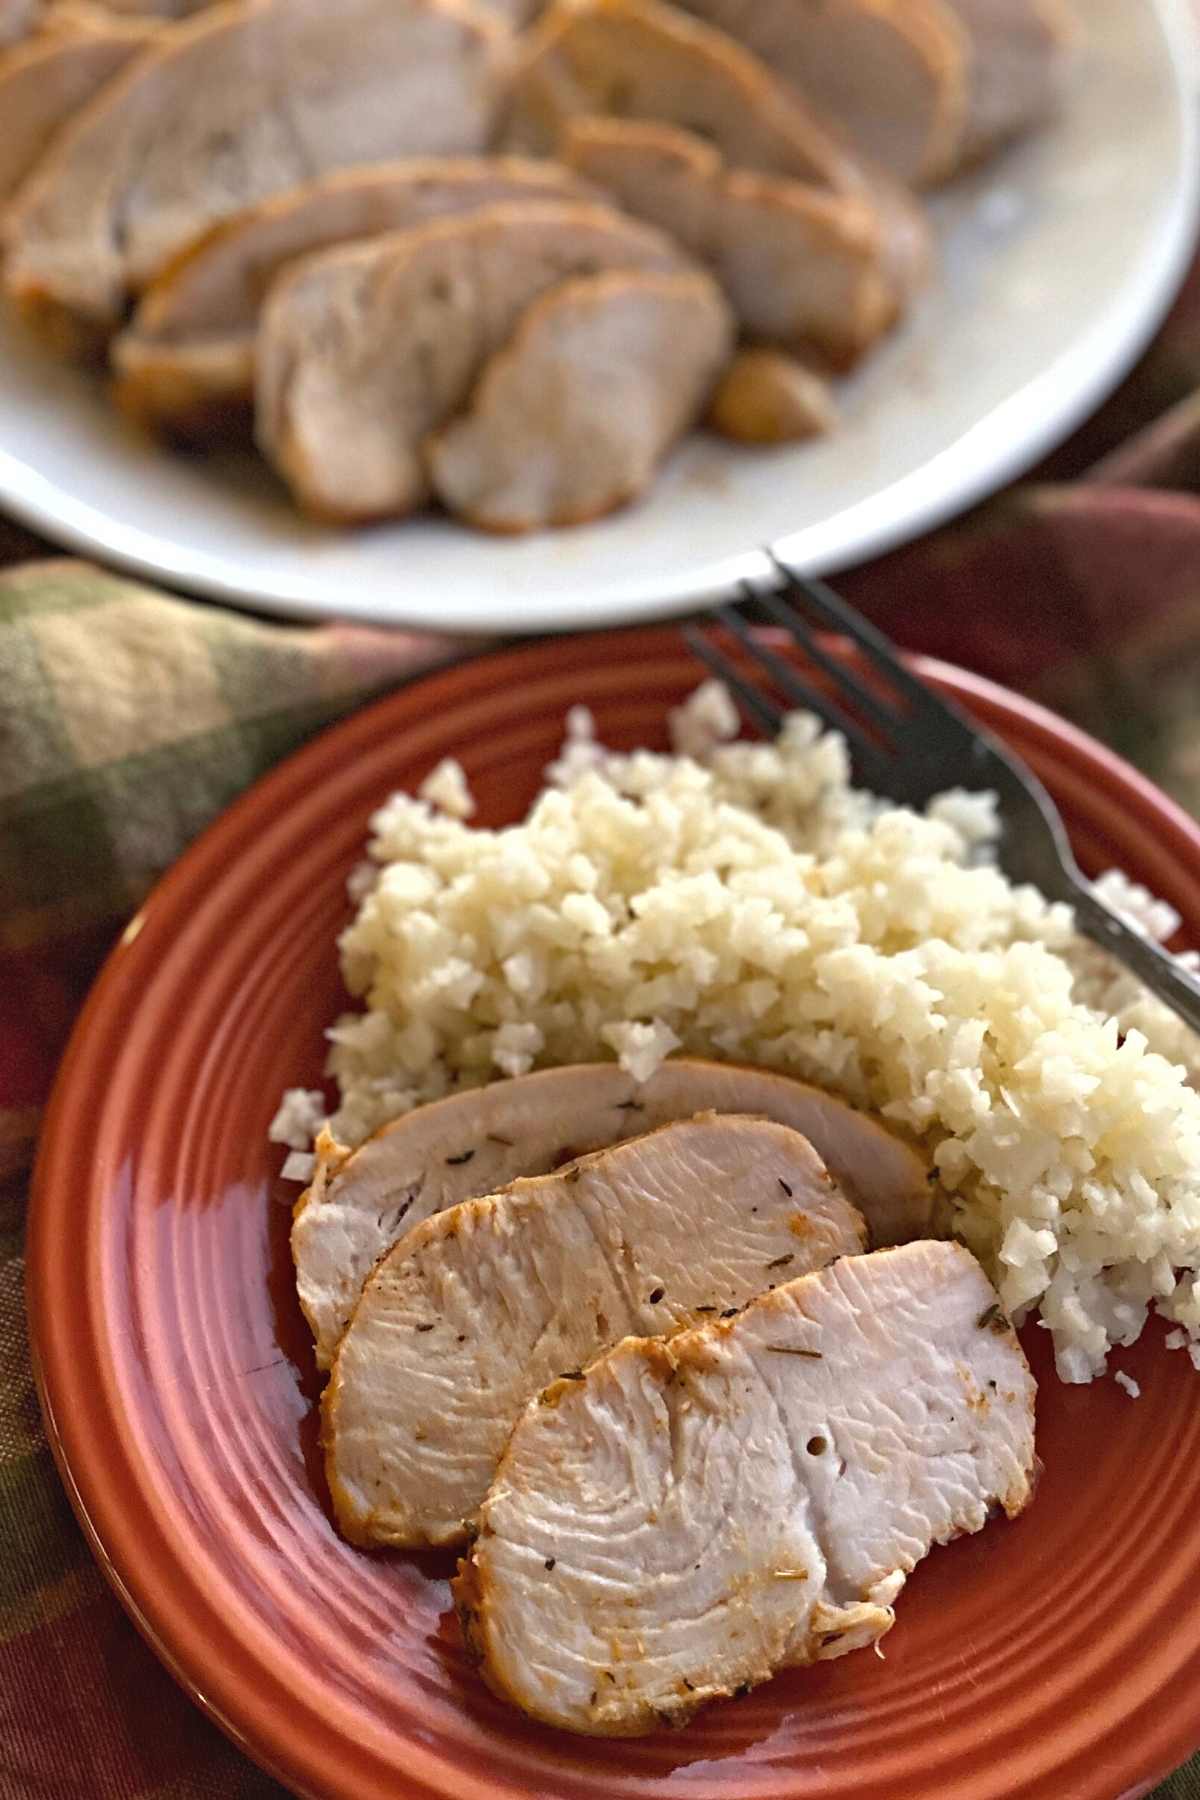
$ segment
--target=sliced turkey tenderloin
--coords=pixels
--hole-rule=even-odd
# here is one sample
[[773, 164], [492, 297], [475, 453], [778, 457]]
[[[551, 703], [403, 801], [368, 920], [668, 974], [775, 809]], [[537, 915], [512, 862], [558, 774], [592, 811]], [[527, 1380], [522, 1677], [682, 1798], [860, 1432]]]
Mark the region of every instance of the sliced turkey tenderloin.
[[933, 1545], [982, 1528], [995, 1504], [1016, 1515], [1032, 1495], [1035, 1386], [1022, 1351], [979, 1264], [961, 1245], [926, 1241], [839, 1262], [762, 1296], [737, 1317], [662, 1340], [626, 1340], [576, 1381], [558, 1381], [527, 1407], [514, 1431], [481, 1514], [481, 1529], [453, 1587], [466, 1639], [494, 1691], [548, 1723], [592, 1735], [632, 1735], [683, 1722], [705, 1702], [760, 1682], [782, 1667], [835, 1657], [877, 1641], [893, 1624], [893, 1604], [908, 1574]]
[[969, 104], [961, 160], [976, 159], [1053, 114], [1062, 97], [1078, 28], [1065, 0], [943, 0], [965, 31], [971, 47]]
[[508, 63], [508, 35], [500, 24], [463, 0], [319, 0], [249, 0], [215, 8], [172, 30], [70, 121], [17, 200], [10, 224], [7, 287], [20, 309], [62, 342], [96, 341], [118, 322], [129, 291], [144, 286], [175, 253], [219, 220], [260, 199], [336, 168], [403, 154], [469, 152], [482, 148], [490, 135]]
[[949, 175], [961, 155], [968, 111], [972, 53], [968, 38], [944, 0], [824, 0], [816, 7], [803, 0], [678, 0], [685, 10], [729, 35], [764, 61], [782, 80], [793, 85], [820, 116], [836, 124], [869, 160], [903, 183], [926, 183]]
[[63, 124], [157, 36], [159, 27], [146, 21], [96, 18], [76, 29], [48, 31], [8, 52], [0, 62], [0, 203], [3, 208], [31, 173]]
[[878, 211], [890, 276], [898, 294], [904, 297], [924, 276], [930, 234], [921, 211], [895, 176], [862, 160], [775, 69], [728, 35], [664, 0], [558, 0], [528, 35], [517, 71], [508, 129], [514, 145], [554, 153], [574, 119], [595, 117], [672, 126], [711, 146], [739, 177], [745, 172], [781, 176], [865, 201]]
[[322, 518], [349, 521], [404, 515], [420, 505], [429, 492], [421, 450], [428, 436], [463, 406], [486, 360], [510, 338], [522, 313], [537, 296], [569, 276], [609, 269], [679, 269], [683, 255], [663, 234], [597, 204], [531, 201], [490, 207], [303, 259], [281, 275], [264, 308], [256, 352], [256, 432], [260, 446], [306, 509]]
[[570, 121], [563, 132], [562, 156], [572, 168], [612, 194], [624, 210], [664, 228], [711, 270], [729, 298], [744, 330], [753, 339], [785, 344], [812, 343], [837, 364], [852, 361], [894, 321], [901, 301], [890, 260], [884, 218], [866, 194], [837, 194], [783, 177], [743, 168], [730, 169], [713, 146], [678, 128], [645, 121], [589, 117]]
[[317, 1364], [326, 1369], [372, 1267], [403, 1232], [448, 1206], [495, 1191], [518, 1178], [543, 1174], [575, 1158], [705, 1110], [763, 1115], [806, 1136], [852, 1202], [864, 1213], [876, 1246], [930, 1233], [936, 1224], [933, 1174], [923, 1157], [870, 1115], [855, 1110], [822, 1090], [771, 1071], [679, 1057], [665, 1063], [641, 1085], [614, 1063], [585, 1064], [539, 1071], [454, 1095], [404, 1114], [351, 1152], [323, 1133], [313, 1182], [296, 1203], [291, 1239], [300, 1302], [315, 1335]]
[[674, 124], [712, 143], [729, 163], [784, 174], [830, 188], [850, 190], [863, 186], [860, 168], [796, 94], [781, 83], [767, 66], [729, 37], [662, 0], [557, 0], [528, 35], [514, 83], [508, 133], [517, 147], [552, 153], [570, 119], [583, 115], [604, 115]]
[[432, 488], [445, 507], [470, 524], [496, 532], [517, 533], [593, 520], [638, 497], [649, 486], [664, 456], [701, 414], [732, 348], [734, 333], [730, 311], [712, 278], [698, 270], [673, 274], [622, 270], [564, 282], [536, 300], [520, 320], [512, 338], [486, 364], [466, 411], [427, 442], [426, 457]]
[[576, 1372], [625, 1335], [668, 1331], [743, 1305], [767, 1286], [865, 1248], [865, 1227], [807, 1141], [787, 1127], [740, 1117], [709, 1114], [668, 1126], [487, 1198], [471, 1200], [431, 1218], [401, 1239], [372, 1273], [338, 1349], [322, 1408], [326, 1468], [339, 1526], [354, 1542], [411, 1545], [460, 1543], [487, 1491], [509, 1435], [527, 1400], [556, 1376]]
[[124, 409], [140, 420], [186, 436], [206, 436], [250, 412], [253, 398], [255, 330], [269, 286], [289, 262], [318, 250], [501, 201], [543, 196], [550, 198], [594, 198], [586, 182], [552, 162], [516, 157], [412, 158], [340, 170], [265, 200], [221, 223], [177, 259], [149, 286], [128, 329], [112, 345], [118, 398]]

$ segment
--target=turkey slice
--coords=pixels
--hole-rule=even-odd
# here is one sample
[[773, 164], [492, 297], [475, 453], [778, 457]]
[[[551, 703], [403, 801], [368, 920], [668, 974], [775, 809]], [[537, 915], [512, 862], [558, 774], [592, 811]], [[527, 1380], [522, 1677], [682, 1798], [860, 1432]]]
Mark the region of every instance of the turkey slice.
[[454, 1591], [467, 1642], [494, 1691], [550, 1724], [593, 1735], [632, 1735], [683, 1722], [704, 1702], [752, 1686], [784, 1667], [843, 1655], [882, 1638], [907, 1575], [933, 1545], [982, 1528], [997, 1503], [1012, 1517], [1033, 1491], [1035, 1383], [993, 1289], [971, 1254], [954, 1243], [921, 1242], [839, 1262], [760, 1297], [738, 1316], [661, 1340], [627, 1340], [575, 1381], [559, 1381], [528, 1406], [511, 1436]]
[[68, 124], [19, 197], [10, 224], [7, 287], [21, 310], [60, 340], [95, 343], [118, 323], [129, 292], [141, 288], [181, 249], [225, 216], [333, 168], [402, 155], [477, 151], [489, 140], [510, 56], [504, 27], [463, 0], [285, 0], [248, 0], [212, 8], [173, 30], [107, 87]]
[[491, 1193], [520, 1177], [546, 1174], [567, 1161], [705, 1110], [763, 1115], [807, 1136], [848, 1197], [864, 1214], [876, 1246], [928, 1233], [934, 1226], [935, 1189], [931, 1170], [921, 1155], [868, 1114], [856, 1111], [822, 1090], [767, 1070], [679, 1057], [668, 1061], [640, 1085], [614, 1063], [583, 1064], [531, 1073], [451, 1096], [401, 1116], [351, 1152], [323, 1133], [314, 1180], [296, 1205], [291, 1237], [299, 1298], [314, 1333], [318, 1365], [327, 1367], [371, 1268], [405, 1230], [461, 1200]]
[[970, 99], [962, 153], [964, 161], [978, 158], [1017, 134], [1043, 121], [1056, 110], [1065, 89], [1071, 54], [1078, 38], [1078, 25], [1065, 0], [944, 0], [966, 33], [971, 47]]
[[159, 36], [160, 28], [152, 22], [72, 15], [69, 25], [44, 32], [8, 52], [0, 62], [0, 207], [6, 206], [66, 122], [120, 70]]
[[823, 0], [818, 8], [802, 0], [678, 0], [687, 12], [732, 36], [796, 89], [819, 115], [840, 127], [850, 142], [873, 163], [903, 183], [926, 183], [949, 175], [961, 156], [968, 114], [972, 53], [968, 37], [944, 0]]
[[591, 1359], [630, 1333], [664, 1332], [740, 1307], [770, 1284], [865, 1248], [865, 1227], [807, 1141], [789, 1128], [758, 1120], [709, 1114], [671, 1125], [486, 1198], [471, 1200], [431, 1218], [401, 1239], [372, 1273], [340, 1344], [322, 1406], [326, 1468], [339, 1526], [353, 1542], [410, 1545], [460, 1543], [490, 1484], [505, 1444], [527, 1400], [558, 1374], [573, 1380]]
[[840, 190], [861, 188], [863, 177], [858, 165], [794, 92], [778, 80], [767, 66], [722, 31], [715, 30], [663, 0], [556, 0], [527, 36], [515, 80], [508, 130], [515, 146], [552, 153], [570, 119], [583, 115], [606, 115], [674, 124], [710, 142], [727, 161]]
[[[625, 210], [666, 230], [715, 274], [750, 339], [790, 345], [811, 343], [838, 365], [853, 362], [894, 320], [910, 283], [898, 280], [888, 218], [866, 193], [834, 193], [782, 176], [727, 166], [712, 145], [678, 128], [647, 121], [589, 117], [569, 121], [563, 132], [562, 157], [573, 169], [610, 193]], [[906, 270], [912, 261], [905, 247], [900, 253]]]
[[216, 226], [163, 271], [142, 297], [130, 326], [112, 345], [119, 403], [135, 418], [186, 437], [206, 437], [249, 415], [253, 400], [255, 335], [259, 314], [271, 284], [288, 263], [319, 250], [502, 201], [537, 197], [574, 199], [595, 197], [585, 181], [552, 162], [515, 157], [415, 158], [336, 171], [261, 202]]
[[562, 283], [534, 302], [521, 319], [512, 338], [485, 366], [466, 412], [429, 441], [425, 452], [433, 490], [445, 506], [468, 523], [498, 532], [515, 533], [592, 521], [636, 498], [648, 487], [668, 451], [701, 414], [733, 346], [732, 316], [712, 278], [698, 270], [673, 274], [621, 270]]
[[542, 293], [572, 275], [611, 269], [679, 269], [683, 254], [661, 233], [605, 207], [573, 202], [530, 201], [495, 206], [304, 258], [279, 278], [263, 312], [256, 353], [256, 434], [260, 446], [307, 510], [326, 519], [353, 521], [408, 514], [427, 498], [428, 486], [422, 451], [427, 437], [463, 407], [487, 359], [509, 340], [524, 310]]

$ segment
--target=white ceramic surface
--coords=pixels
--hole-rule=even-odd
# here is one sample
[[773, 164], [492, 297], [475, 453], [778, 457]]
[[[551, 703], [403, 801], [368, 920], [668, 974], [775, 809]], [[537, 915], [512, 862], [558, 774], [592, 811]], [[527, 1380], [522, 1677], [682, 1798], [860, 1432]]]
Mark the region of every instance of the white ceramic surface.
[[748, 451], [697, 435], [685, 445], [643, 504], [596, 525], [519, 540], [491, 539], [435, 518], [344, 534], [304, 522], [249, 454], [193, 461], [166, 453], [114, 418], [95, 379], [50, 361], [7, 317], [0, 320], [0, 506], [70, 547], [178, 587], [289, 614], [326, 614], [475, 631], [572, 629], [671, 614], [767, 573], [766, 543], [809, 572], [833, 572], [937, 524], [1028, 466], [1092, 409], [1127, 369], [1159, 321], [1185, 269], [1194, 233], [1198, 184], [1193, 38], [1186, 0], [1079, 0], [1087, 33], [1068, 107], [1052, 129], [1016, 147], [934, 200], [941, 254], [937, 278], [901, 330], [841, 390], [842, 427], [825, 441], [774, 452]]

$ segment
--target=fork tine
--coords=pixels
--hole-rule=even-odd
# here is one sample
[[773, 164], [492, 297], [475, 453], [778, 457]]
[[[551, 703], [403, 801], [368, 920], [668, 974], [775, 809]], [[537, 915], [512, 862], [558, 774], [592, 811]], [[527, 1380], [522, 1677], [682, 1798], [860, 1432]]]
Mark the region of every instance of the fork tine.
[[872, 770], [877, 770], [880, 759], [880, 750], [834, 701], [828, 700], [801, 678], [771, 649], [757, 640], [752, 629], [731, 604], [714, 608], [714, 616], [735, 636], [751, 658], [773, 678], [791, 700], [820, 716], [829, 727], [843, 735], [853, 749], [862, 773], [870, 779]]
[[683, 635], [689, 647], [701, 662], [736, 695], [747, 712], [760, 726], [769, 737], [777, 735], [783, 720], [782, 711], [771, 704], [751, 685], [743, 679], [729, 659], [709, 643], [695, 627], [683, 627]]
[[847, 636], [864, 652], [873, 664], [913, 705], [915, 710], [959, 722], [956, 714], [904, 667], [887, 639], [822, 581], [801, 576], [768, 552], [787, 589], [802, 596], [821, 620]]
[[777, 592], [770, 590], [757, 592], [746, 582], [742, 587], [747, 599], [757, 603], [800, 644], [808, 658], [825, 672], [835, 684], [852, 696], [862, 711], [882, 729], [891, 734], [903, 726], [903, 719], [894, 709], [890, 708], [852, 671], [822, 648], [816, 634], [794, 608]]

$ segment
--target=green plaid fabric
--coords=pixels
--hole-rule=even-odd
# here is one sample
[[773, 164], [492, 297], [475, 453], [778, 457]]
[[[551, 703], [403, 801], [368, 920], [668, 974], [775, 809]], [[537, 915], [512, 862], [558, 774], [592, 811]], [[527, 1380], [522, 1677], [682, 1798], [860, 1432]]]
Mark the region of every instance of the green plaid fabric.
[[340, 626], [307, 629], [269, 624], [167, 597], [79, 562], [31, 564], [0, 575], [0, 1795], [5, 1800], [258, 1800], [283, 1793], [207, 1723], [154, 1660], [113, 1599], [83, 1543], [51, 1461], [32, 1384], [23, 1306], [25, 1179], [41, 1106], [74, 1015], [104, 953], [153, 882], [236, 793], [321, 727], [389, 685], [446, 657], [447, 642]]
[[0, 1174], [27, 1165], [41, 1103], [78, 1005], [103, 953], [157, 877], [236, 794], [315, 731], [384, 687], [447, 656], [446, 642], [340, 625], [305, 629], [258, 622], [227, 611], [172, 599], [78, 562], [42, 562], [0, 576], [0, 1117]]
[[[306, 629], [265, 623], [167, 597], [81, 564], [53, 560], [0, 574], [0, 1800], [279, 1800], [283, 1790], [253, 1767], [194, 1709], [142, 1644], [92, 1564], [51, 1464], [30, 1376], [22, 1300], [25, 1175], [42, 1103], [78, 1005], [105, 951], [153, 881], [238, 791], [318, 728], [375, 692], [448, 654], [453, 646], [425, 638], [337, 627]], [[1144, 767], [1193, 810], [1200, 811], [1200, 277], [1194, 273], [1167, 326], [1134, 378], [1040, 474], [954, 528], [844, 578], [845, 591], [905, 644], [961, 662], [1056, 705]], [[1155, 1800], [1200, 1800], [1200, 1757], [1158, 1789]], [[30, 547], [0, 524], [0, 563]]]

